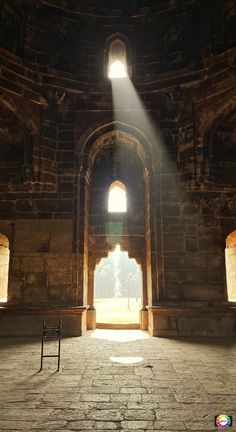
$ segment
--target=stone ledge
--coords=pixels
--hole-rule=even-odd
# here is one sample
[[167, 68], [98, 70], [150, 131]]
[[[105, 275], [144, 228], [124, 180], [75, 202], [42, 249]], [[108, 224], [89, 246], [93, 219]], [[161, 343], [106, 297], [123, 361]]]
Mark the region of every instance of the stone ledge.
[[234, 306], [196, 307], [158, 306], [153, 307], [148, 307], [148, 314], [149, 318], [148, 329], [152, 336], [163, 337], [180, 337], [196, 336], [219, 337], [234, 337], [236, 334], [236, 307]]
[[8, 306], [0, 306], [0, 315], [46, 315], [44, 314], [51, 315], [81, 315], [87, 308], [86, 306], [66, 307], [24, 307], [12, 306], [6, 305]]
[[80, 336], [84, 334], [86, 330], [86, 306], [70, 307], [66, 308], [66, 307], [43, 308], [35, 307], [18, 307], [9, 306], [5, 307], [0, 307], [0, 336], [5, 336], [9, 337], [16, 336], [42, 336], [42, 321], [45, 320], [62, 319], [62, 336], [67, 337]]
[[147, 309], [153, 313], [155, 316], [155, 314], [162, 315], [181, 315], [185, 316], [188, 315], [192, 316], [211, 315], [215, 315], [236, 314], [236, 306], [197, 306], [193, 307], [187, 306], [147, 306]]

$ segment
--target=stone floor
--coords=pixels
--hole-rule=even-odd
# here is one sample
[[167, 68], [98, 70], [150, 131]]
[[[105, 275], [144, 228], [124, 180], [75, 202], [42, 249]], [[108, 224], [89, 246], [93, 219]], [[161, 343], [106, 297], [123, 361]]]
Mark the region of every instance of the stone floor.
[[[49, 358], [44, 360], [44, 368], [42, 372], [38, 372], [40, 360], [40, 341], [35, 339], [9, 338], [0, 338], [0, 431], [79, 431], [104, 431], [120, 430], [129, 432], [136, 431], [214, 431], [214, 416], [225, 411], [235, 419], [235, 425], [229, 431], [236, 430], [236, 345], [230, 340], [187, 339], [183, 340], [152, 338], [145, 332], [137, 330], [95, 330], [80, 338], [70, 338], [62, 340], [61, 371], [56, 373], [56, 359]], [[48, 342], [47, 353], [52, 353], [55, 342]]]

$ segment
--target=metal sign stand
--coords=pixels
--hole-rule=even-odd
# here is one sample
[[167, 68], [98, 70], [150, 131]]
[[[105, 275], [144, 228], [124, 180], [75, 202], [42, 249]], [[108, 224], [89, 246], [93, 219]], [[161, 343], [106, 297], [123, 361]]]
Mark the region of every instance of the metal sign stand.
[[[43, 358], [48, 357], [57, 357], [58, 359], [58, 364], [57, 371], [59, 371], [60, 365], [60, 360], [61, 340], [61, 336], [62, 320], [58, 320], [58, 325], [46, 325], [45, 320], [43, 320], [43, 330], [42, 334], [41, 353], [41, 364], [39, 372], [40, 371], [41, 371], [43, 367]], [[52, 355], [44, 355], [44, 341], [46, 341], [47, 340], [58, 340], [58, 354]]]

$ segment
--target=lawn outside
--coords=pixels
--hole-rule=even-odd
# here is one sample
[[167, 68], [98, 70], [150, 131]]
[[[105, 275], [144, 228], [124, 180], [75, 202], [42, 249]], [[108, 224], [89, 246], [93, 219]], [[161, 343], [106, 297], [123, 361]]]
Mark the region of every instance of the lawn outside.
[[[99, 298], [95, 299], [94, 305], [96, 309], [96, 322], [99, 323], [126, 324], [124, 323], [139, 323], [140, 298], [133, 298], [121, 297], [115, 298]], [[127, 307], [129, 302], [129, 308]]]

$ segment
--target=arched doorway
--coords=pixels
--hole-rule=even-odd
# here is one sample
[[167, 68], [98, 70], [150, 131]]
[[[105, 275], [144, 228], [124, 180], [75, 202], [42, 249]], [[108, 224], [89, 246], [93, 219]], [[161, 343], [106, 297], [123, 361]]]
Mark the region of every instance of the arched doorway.
[[236, 302], [236, 231], [234, 231], [228, 235], [226, 239], [225, 259], [226, 261], [226, 275], [227, 287], [228, 301], [232, 301]]
[[10, 253], [9, 248], [9, 242], [6, 236], [0, 233], [0, 302], [7, 302], [8, 292], [8, 284], [9, 264]]
[[[119, 243], [122, 250], [127, 251], [130, 258], [134, 258], [142, 268], [142, 296], [140, 319], [141, 328], [147, 328], [147, 306], [156, 305], [162, 296], [162, 289], [161, 234], [157, 230], [157, 208], [160, 203], [160, 195], [157, 187], [158, 181], [158, 172], [154, 177], [153, 166], [158, 170], [159, 162], [154, 163], [155, 151], [142, 133], [132, 126], [115, 121], [90, 132], [83, 146], [81, 169], [79, 179], [79, 219], [78, 234], [79, 276], [79, 295], [83, 286], [83, 297], [81, 297], [81, 304], [88, 304], [87, 317], [87, 325], [89, 329], [96, 328], [96, 313], [94, 305], [94, 273], [97, 263], [114, 249], [115, 245]], [[117, 181], [124, 183], [127, 194], [127, 213], [114, 214], [108, 212], [108, 195], [111, 184]], [[159, 251], [156, 247], [158, 241]]]
[[94, 277], [94, 304], [96, 311], [96, 319], [97, 327], [108, 325], [135, 325], [139, 329], [140, 318], [139, 313], [141, 306], [142, 278], [141, 266], [137, 264], [136, 260], [129, 257], [127, 252], [121, 251], [120, 246], [117, 244], [114, 250], [108, 253], [107, 258], [102, 258], [95, 268]]

